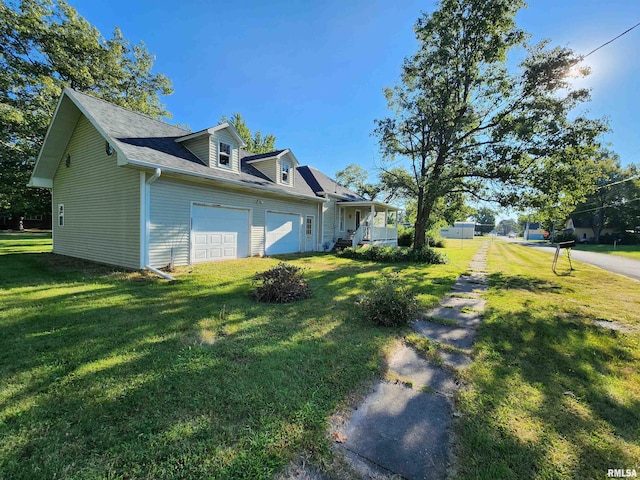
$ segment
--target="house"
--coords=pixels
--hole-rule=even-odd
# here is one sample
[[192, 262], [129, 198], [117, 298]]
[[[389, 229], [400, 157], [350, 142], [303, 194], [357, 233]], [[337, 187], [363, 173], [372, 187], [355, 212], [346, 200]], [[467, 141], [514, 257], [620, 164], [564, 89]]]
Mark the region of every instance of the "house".
[[350, 238], [354, 244], [370, 243], [397, 244], [397, 230], [394, 219], [396, 208], [382, 203], [369, 201], [341, 186], [314, 168], [302, 166], [290, 148], [258, 155], [243, 150], [245, 143], [232, 125], [225, 123], [193, 133], [79, 92], [66, 88], [60, 98], [28, 185], [52, 189], [53, 249], [55, 253], [131, 268], [156, 268], [252, 256], [327, 250], [340, 238]]
[[457, 239], [474, 239], [475, 223], [473, 222], [455, 222], [453, 227], [442, 228], [440, 231], [440, 235], [442, 238]]
[[544, 240], [546, 239], [545, 235], [545, 231], [542, 227], [540, 222], [531, 222], [527, 221], [524, 227], [524, 240]]

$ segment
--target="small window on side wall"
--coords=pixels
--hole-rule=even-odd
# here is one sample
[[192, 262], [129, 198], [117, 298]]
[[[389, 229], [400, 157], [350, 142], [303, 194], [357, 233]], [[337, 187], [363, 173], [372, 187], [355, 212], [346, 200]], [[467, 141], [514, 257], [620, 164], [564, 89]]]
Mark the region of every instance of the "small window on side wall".
[[64, 204], [58, 204], [58, 226], [62, 227], [63, 225], [64, 227]]
[[227, 168], [231, 168], [231, 146], [225, 143], [221, 142], [219, 144], [219, 165]]
[[339, 231], [345, 231], [346, 215], [345, 209], [344, 207], [340, 207], [339, 212]]
[[281, 182], [287, 184], [291, 183], [290, 182], [290, 167], [288, 163], [282, 163], [281, 168]]

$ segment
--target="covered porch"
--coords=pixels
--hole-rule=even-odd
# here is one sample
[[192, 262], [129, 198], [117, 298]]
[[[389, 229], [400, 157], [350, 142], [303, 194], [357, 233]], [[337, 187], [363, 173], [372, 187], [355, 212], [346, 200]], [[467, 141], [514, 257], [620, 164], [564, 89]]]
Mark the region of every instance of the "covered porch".
[[398, 230], [398, 208], [384, 203], [372, 201], [345, 201], [338, 203], [341, 218], [340, 223], [346, 226], [346, 237], [342, 240], [350, 240], [352, 246], [370, 244], [392, 246], [397, 246]]

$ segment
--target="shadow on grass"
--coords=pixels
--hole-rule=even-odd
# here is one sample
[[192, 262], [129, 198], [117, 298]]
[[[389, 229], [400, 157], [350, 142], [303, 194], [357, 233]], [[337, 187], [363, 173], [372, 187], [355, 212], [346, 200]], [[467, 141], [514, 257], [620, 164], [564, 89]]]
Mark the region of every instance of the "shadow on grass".
[[[0, 284], [20, 294], [2, 297], [4, 315], [0, 315], [0, 435], [6, 440], [0, 452], [0, 469], [7, 478], [85, 478], [126, 476], [130, 478], [271, 478], [297, 450], [324, 451], [325, 420], [345, 397], [380, 368], [383, 348], [396, 333], [359, 320], [353, 301], [379, 271], [393, 267], [346, 262], [307, 272], [315, 297], [290, 305], [260, 305], [250, 298], [251, 278], [255, 272], [273, 266], [255, 258], [255, 268], [222, 276], [211, 266], [171, 283], [129, 272], [113, 272], [114, 268], [42, 254], [0, 256]], [[424, 279], [415, 274], [408, 281], [423, 288]]]
[[[510, 311], [508, 315], [491, 308], [485, 312], [485, 321], [479, 330], [476, 346], [481, 362], [472, 369], [476, 391], [463, 401], [465, 415], [458, 426], [464, 478], [603, 478], [611, 465], [636, 466], [637, 458], [629, 447], [640, 443], [640, 404], [637, 399], [625, 401], [612, 395], [612, 385], [621, 386], [625, 370], [637, 368], [638, 360], [633, 354], [632, 340], [615, 332], [600, 330], [585, 319], [558, 316], [550, 309]], [[542, 289], [548, 288], [543, 281]]]
[[525, 290], [536, 293], [563, 293], [573, 291], [566, 286], [549, 280], [545, 280], [523, 275], [510, 275], [499, 272], [489, 274], [489, 283], [490, 287], [501, 290]]

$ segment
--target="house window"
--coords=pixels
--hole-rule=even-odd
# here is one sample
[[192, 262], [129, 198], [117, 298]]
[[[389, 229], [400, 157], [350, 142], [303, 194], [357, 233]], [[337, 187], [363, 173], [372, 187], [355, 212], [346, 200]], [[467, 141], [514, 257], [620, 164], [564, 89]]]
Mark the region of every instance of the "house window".
[[62, 227], [63, 225], [64, 227], [64, 204], [58, 204], [58, 226]]
[[311, 217], [307, 217], [306, 220], [306, 234], [307, 236], [311, 236], [313, 232], [312, 225], [313, 227], [313, 218]]
[[289, 164], [285, 163], [282, 163], [281, 170], [281, 179], [282, 183], [288, 184], [290, 181], [290, 168]]
[[231, 164], [231, 145], [221, 142], [219, 144], [219, 165], [225, 167], [230, 168]]
[[340, 207], [339, 212], [339, 231], [345, 231], [346, 216], [344, 207]]

